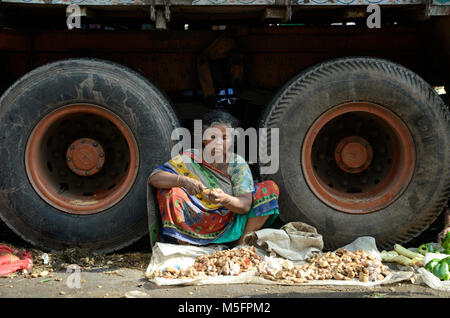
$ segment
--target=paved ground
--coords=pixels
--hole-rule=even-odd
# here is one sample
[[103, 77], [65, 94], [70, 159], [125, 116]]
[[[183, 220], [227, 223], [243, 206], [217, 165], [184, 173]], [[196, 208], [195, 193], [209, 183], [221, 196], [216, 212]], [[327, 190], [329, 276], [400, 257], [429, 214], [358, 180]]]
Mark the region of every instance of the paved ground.
[[[0, 298], [9, 297], [32, 298], [86, 298], [90, 297], [109, 298], [124, 297], [132, 291], [138, 291], [137, 295], [142, 297], [163, 298], [175, 297], [182, 298], [212, 297], [217, 298], [250, 298], [254, 297], [263, 298], [310, 297], [315, 298], [322, 297], [353, 297], [384, 298], [439, 297], [450, 298], [450, 293], [437, 291], [427, 287], [405, 283], [370, 288], [326, 286], [292, 286], [243, 284], [161, 287], [150, 282], [143, 276], [151, 256], [148, 247], [148, 240], [144, 238], [130, 247], [116, 253], [104, 256], [92, 255], [87, 252], [69, 251], [63, 254], [50, 254], [51, 265], [44, 265], [41, 257], [43, 252], [34, 248], [20, 239], [0, 223], [0, 244], [6, 244], [19, 248], [25, 248], [31, 251], [35, 265], [32, 271], [25, 273], [17, 273], [9, 277], [0, 278]], [[70, 269], [69, 264], [78, 264], [79, 277], [76, 270]]]
[[107, 298], [114, 297], [124, 297], [129, 291], [140, 291], [136, 296], [156, 298], [161, 297], [165, 298], [174, 297], [180, 298], [211, 297], [218, 298], [277, 297], [344, 297], [394, 298], [403, 297], [442, 297], [449, 298], [450, 294], [434, 290], [430, 288], [406, 283], [370, 288], [353, 287], [319, 286], [315, 287], [307, 286], [293, 286], [241, 284], [194, 286], [161, 287], [147, 281], [143, 275], [143, 271], [124, 268], [114, 270], [115, 274], [106, 274], [112, 270], [96, 269], [80, 272], [80, 285], [78, 289], [71, 273], [67, 273], [63, 271], [53, 272], [54, 277], [25, 278], [20, 276], [13, 278], [6, 278], [0, 279], [0, 297], [62, 297], [66, 298], [93, 297]]

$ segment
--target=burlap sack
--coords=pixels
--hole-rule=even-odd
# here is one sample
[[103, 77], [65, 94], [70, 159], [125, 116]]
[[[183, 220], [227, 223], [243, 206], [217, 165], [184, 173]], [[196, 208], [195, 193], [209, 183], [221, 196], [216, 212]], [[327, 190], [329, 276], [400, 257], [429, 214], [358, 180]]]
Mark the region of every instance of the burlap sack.
[[293, 261], [301, 261], [305, 260], [315, 252], [321, 252], [323, 245], [323, 238], [317, 231], [315, 227], [301, 222], [291, 222], [286, 224], [280, 229], [262, 229], [258, 231], [250, 233], [246, 236], [245, 241], [247, 244], [256, 246], [274, 254]]

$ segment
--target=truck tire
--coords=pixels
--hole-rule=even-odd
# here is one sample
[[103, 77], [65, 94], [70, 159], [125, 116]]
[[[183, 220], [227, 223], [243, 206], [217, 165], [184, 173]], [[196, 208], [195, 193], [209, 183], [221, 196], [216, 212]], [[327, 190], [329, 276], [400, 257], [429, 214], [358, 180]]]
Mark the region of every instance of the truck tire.
[[60, 250], [71, 247], [87, 248], [93, 251], [105, 253], [114, 251], [129, 245], [148, 233], [147, 220], [146, 189], [150, 172], [158, 165], [170, 158], [172, 129], [180, 126], [167, 98], [150, 82], [132, 70], [112, 62], [95, 59], [81, 58], [60, 61], [41, 66], [22, 77], [5, 92], [0, 100], [0, 133], [2, 137], [0, 180], [0, 217], [10, 228], [25, 240], [45, 250]]
[[[396, 243], [405, 243], [420, 234], [435, 220], [448, 200], [450, 192], [450, 145], [449, 112], [441, 99], [425, 81], [411, 71], [399, 65], [385, 60], [365, 57], [349, 57], [327, 61], [306, 70], [289, 81], [275, 96], [264, 113], [260, 123], [261, 127], [279, 128], [279, 168], [277, 172], [263, 177], [273, 179], [280, 187], [280, 216], [283, 221], [302, 221], [314, 225], [323, 236], [326, 249], [333, 249], [344, 245], [361, 236], [373, 236], [380, 248], [388, 249]], [[267, 146], [275, 145], [268, 133]]]

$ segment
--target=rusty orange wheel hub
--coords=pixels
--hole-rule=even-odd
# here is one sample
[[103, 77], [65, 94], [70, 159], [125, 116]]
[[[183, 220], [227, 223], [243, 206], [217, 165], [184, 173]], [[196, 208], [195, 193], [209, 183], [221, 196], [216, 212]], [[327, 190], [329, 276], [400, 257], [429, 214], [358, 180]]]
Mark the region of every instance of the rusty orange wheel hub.
[[119, 117], [112, 112], [100, 106], [84, 104], [74, 104], [62, 107], [50, 113], [39, 121], [32, 132], [28, 140], [25, 153], [25, 164], [28, 177], [32, 185], [41, 198], [54, 207], [62, 211], [73, 214], [91, 214], [103, 211], [118, 203], [130, 190], [136, 178], [139, 158], [137, 144], [130, 129]]
[[370, 145], [364, 138], [357, 136], [350, 136], [342, 139], [338, 144], [335, 150], [335, 158], [336, 162], [341, 169], [349, 173], [358, 173], [364, 170], [369, 166], [371, 162], [373, 157], [373, 153], [372, 149]]
[[361, 214], [379, 211], [393, 202], [405, 191], [414, 173], [415, 161], [415, 149], [412, 137], [407, 127], [397, 115], [383, 106], [367, 102], [350, 102], [334, 107], [320, 116], [312, 125], [306, 135], [302, 148], [302, 168], [305, 179], [312, 192], [323, 202], [337, 211], [356, 214]]
[[81, 176], [91, 176], [97, 173], [103, 167], [105, 159], [105, 154], [103, 149], [100, 144], [96, 141], [90, 138], [81, 138], [73, 142], [69, 147], [66, 154], [66, 159], [68, 167], [75, 173]]

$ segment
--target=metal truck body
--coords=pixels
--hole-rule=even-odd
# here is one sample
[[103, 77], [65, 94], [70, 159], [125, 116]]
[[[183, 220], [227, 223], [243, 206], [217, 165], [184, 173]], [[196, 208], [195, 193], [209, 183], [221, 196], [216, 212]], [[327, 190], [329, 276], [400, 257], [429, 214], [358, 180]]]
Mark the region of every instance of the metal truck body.
[[[0, 160], [5, 163], [0, 176], [0, 218], [12, 229], [26, 240], [45, 249], [60, 249], [75, 246], [110, 252], [130, 244], [148, 233], [150, 214], [156, 218], [159, 209], [153, 192], [147, 193], [147, 179], [152, 169], [169, 158], [172, 145], [171, 131], [180, 126], [192, 128], [192, 121], [218, 105], [239, 118], [243, 127], [279, 128], [280, 167], [275, 174], [263, 175], [259, 169], [267, 163], [250, 162], [255, 179], [274, 179], [281, 188], [280, 208], [282, 221], [303, 221], [317, 227], [329, 248], [340, 246], [361, 235], [373, 235], [382, 248], [409, 241], [428, 228], [441, 212], [450, 194], [450, 158], [448, 101], [450, 82], [450, 1], [400, 0], [285, 1], [271, 0], [122, 0], [47, 1], [43, 0], [0, 0], [0, 127], [2, 142]], [[269, 136], [267, 148], [274, 143]]]

